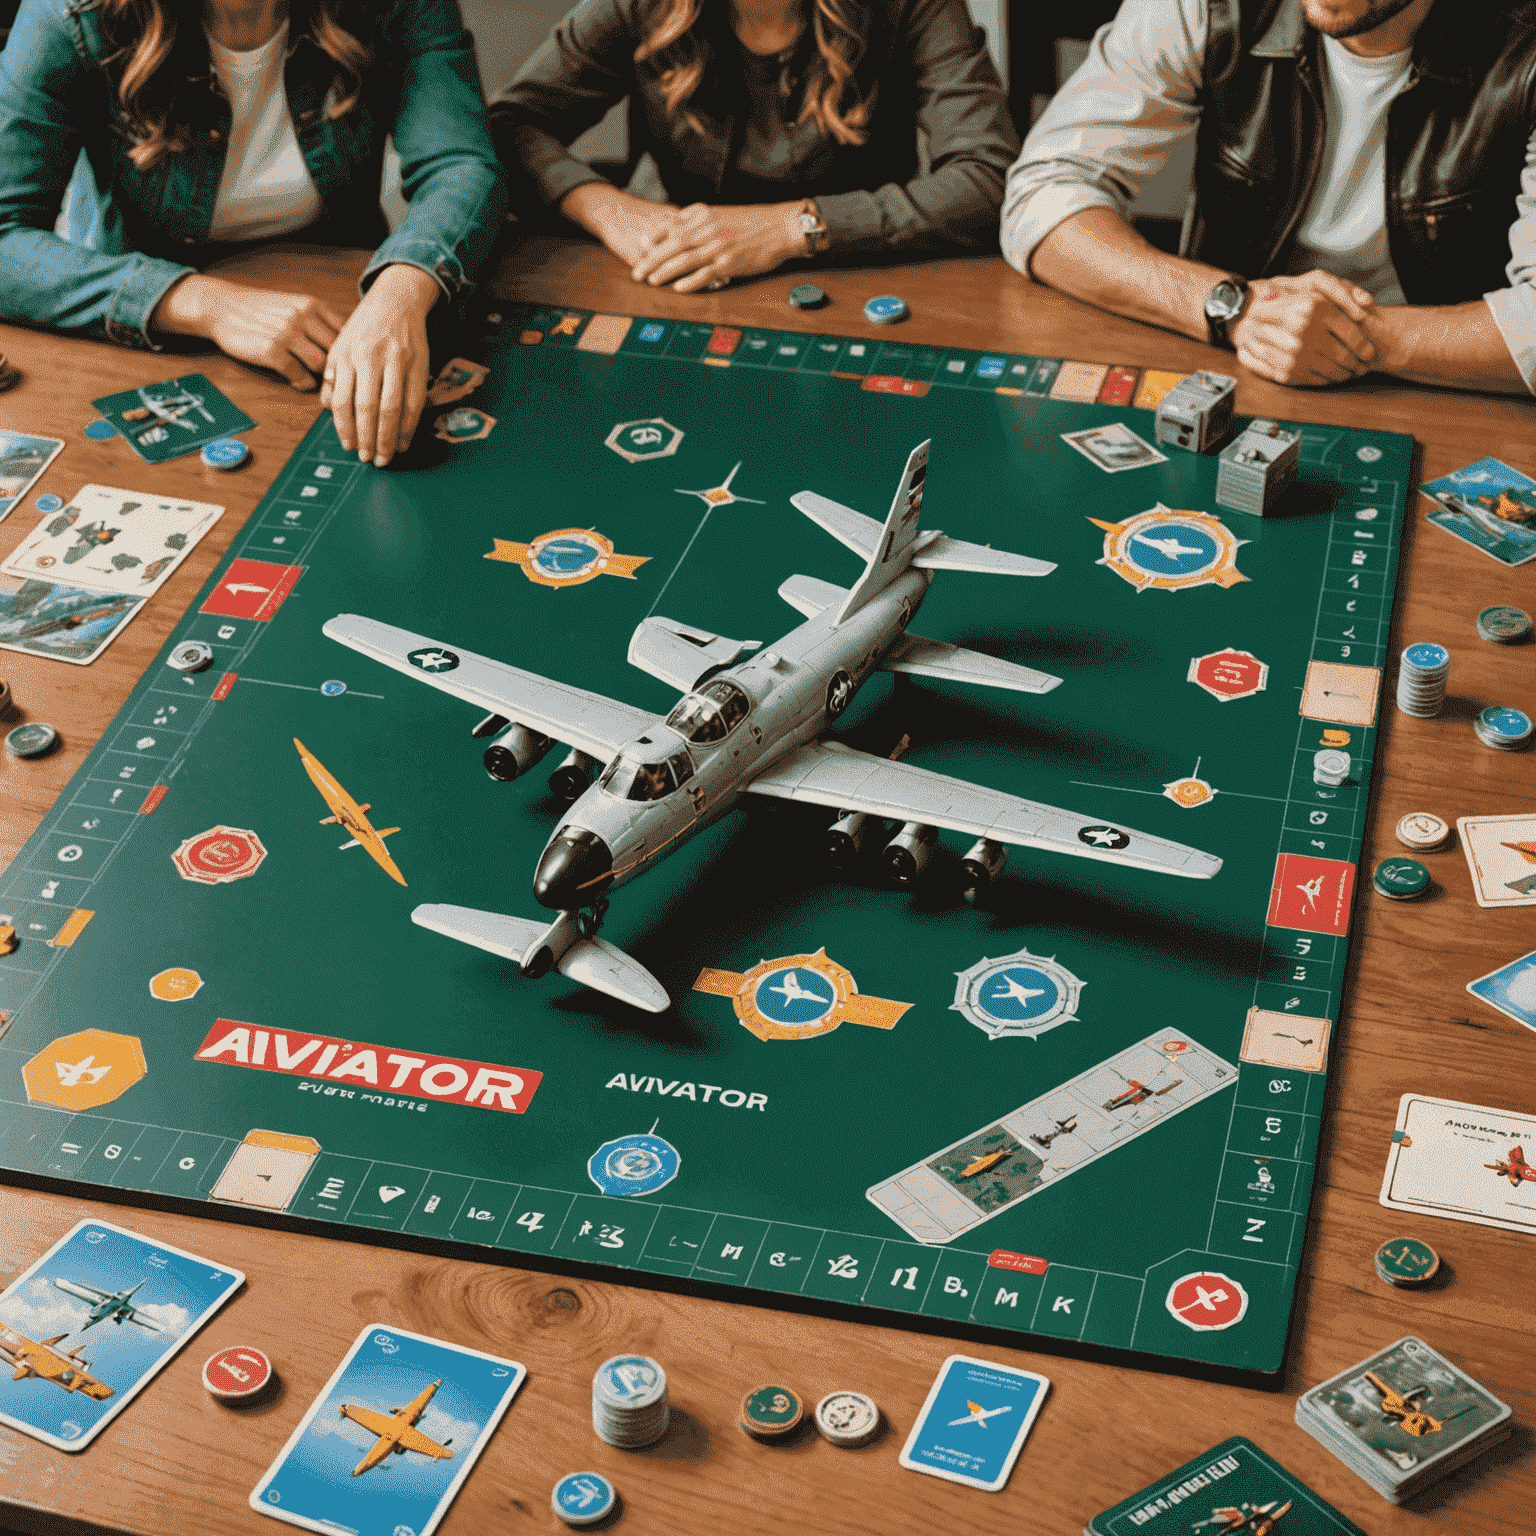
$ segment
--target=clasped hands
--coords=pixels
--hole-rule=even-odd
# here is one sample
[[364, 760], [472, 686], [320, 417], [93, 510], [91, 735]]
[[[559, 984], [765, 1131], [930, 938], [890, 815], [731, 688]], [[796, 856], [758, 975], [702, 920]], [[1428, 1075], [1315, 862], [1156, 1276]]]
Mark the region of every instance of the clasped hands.
[[1376, 368], [1389, 369], [1391, 306], [1378, 306], [1370, 293], [1332, 274], [1316, 270], [1297, 276], [1280, 276], [1253, 280], [1245, 313], [1229, 329], [1239, 362], [1265, 377], [1286, 385], [1319, 386], [1340, 383]]

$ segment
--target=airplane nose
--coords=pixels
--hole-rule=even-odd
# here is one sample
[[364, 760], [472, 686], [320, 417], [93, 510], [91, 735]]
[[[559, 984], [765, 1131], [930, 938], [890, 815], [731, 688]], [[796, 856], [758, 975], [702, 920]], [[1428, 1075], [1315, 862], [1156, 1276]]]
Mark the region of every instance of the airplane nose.
[[546, 849], [537, 867], [534, 885], [535, 898], [541, 905], [558, 910], [571, 910], [594, 904], [612, 882], [613, 864], [611, 849], [597, 834], [578, 828], [562, 828]]

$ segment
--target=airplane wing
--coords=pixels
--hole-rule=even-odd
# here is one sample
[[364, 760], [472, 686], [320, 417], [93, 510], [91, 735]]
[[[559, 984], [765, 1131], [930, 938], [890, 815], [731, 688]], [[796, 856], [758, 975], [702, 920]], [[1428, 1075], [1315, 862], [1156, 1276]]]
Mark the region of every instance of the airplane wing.
[[321, 632], [332, 639], [439, 690], [604, 760], [658, 718], [653, 714], [488, 658], [358, 615], [341, 614], [325, 622]]
[[882, 670], [966, 683], [1040, 694], [1050, 691], [1060, 684], [1061, 678], [948, 643], [931, 640], [908, 632], [897, 639], [880, 664]]
[[451, 1448], [434, 1441], [414, 1428], [406, 1427], [399, 1436], [398, 1443], [408, 1450], [439, 1459], [450, 1459], [453, 1455]]
[[54, 1278], [54, 1286], [65, 1293], [87, 1301], [98, 1302], [109, 1299], [116, 1294], [98, 1289], [82, 1283], [62, 1278]]
[[393, 1452], [394, 1442], [389, 1439], [380, 1437], [353, 1469], [353, 1477], [361, 1475], [382, 1462]]
[[341, 1415], [358, 1423], [375, 1435], [392, 1437], [400, 1421], [390, 1415], [386, 1415], [367, 1408], [349, 1404], [343, 1404], [340, 1409]]
[[142, 1313], [137, 1308], [130, 1308], [127, 1321], [149, 1330], [163, 1333], [168, 1331], [165, 1327]]
[[749, 793], [923, 823], [1002, 843], [1045, 848], [1061, 853], [1196, 878], [1211, 878], [1220, 868], [1223, 860], [1180, 844], [922, 769], [906, 762], [868, 755], [833, 740], [802, 746], [745, 787]]

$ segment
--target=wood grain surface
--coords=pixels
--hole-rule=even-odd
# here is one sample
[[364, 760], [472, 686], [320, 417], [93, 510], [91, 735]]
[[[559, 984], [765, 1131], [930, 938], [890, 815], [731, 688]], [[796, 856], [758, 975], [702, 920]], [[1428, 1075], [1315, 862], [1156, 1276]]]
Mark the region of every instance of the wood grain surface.
[[[1536, 1249], [1531, 1238], [1449, 1221], [1411, 1222], [1443, 1254], [1444, 1275], [1424, 1293], [1396, 1293], [1373, 1276], [1371, 1252], [1405, 1225], [1376, 1200], [1399, 1094], [1411, 1090], [1536, 1112], [1536, 1035], [1467, 996], [1465, 982], [1536, 947], [1536, 909], [1479, 910], [1455, 844], [1426, 858], [1436, 884], [1417, 904], [1382, 902], [1363, 881], [1287, 1372], [1273, 1393], [911, 1332], [165, 1213], [0, 1187], [0, 1286], [81, 1217], [94, 1213], [245, 1270], [249, 1285], [88, 1451], [69, 1457], [0, 1427], [0, 1523], [24, 1532], [265, 1533], [278, 1529], [247, 1508], [247, 1495], [359, 1329], [370, 1322], [408, 1328], [523, 1360], [530, 1377], [441, 1529], [447, 1534], [564, 1530], [549, 1508], [549, 1489], [563, 1473], [595, 1468], [614, 1480], [623, 1502], [604, 1527], [639, 1533], [1008, 1533], [1012, 1536], [1075, 1536], [1093, 1514], [1234, 1432], [1250, 1436], [1370, 1532], [1503, 1536], [1536, 1530]], [[694, 298], [635, 288], [619, 262], [585, 241], [528, 238], [503, 260], [491, 287], [499, 295], [613, 311], [878, 337], [860, 310], [874, 293], [899, 292], [912, 308], [904, 340], [1168, 368], [1237, 371], [1239, 411], [1412, 433], [1425, 480], [1487, 454], [1536, 470], [1533, 402], [1429, 391], [1373, 378], [1330, 392], [1289, 391], [1242, 372], [1226, 353], [1102, 314], [1029, 283], [993, 257], [817, 273], [833, 303], [808, 314], [788, 309], [786, 273]], [[216, 355], [194, 363], [256, 419], [250, 466], [231, 476], [204, 470], [194, 456], [151, 471], [122, 443], [82, 439], [94, 397], [188, 369], [182, 360], [0, 327], [0, 347], [26, 374], [21, 387], [0, 398], [0, 426], [64, 437], [68, 447], [37, 488], [66, 494], [89, 480], [223, 502], [225, 519], [89, 670], [0, 652], [23, 716], [55, 724], [63, 747], [39, 762], [0, 761], [0, 864], [14, 856], [127, 694], [316, 414], [316, 401]], [[1446, 817], [1536, 809], [1536, 754], [1497, 755], [1478, 744], [1469, 722], [1489, 702], [1536, 709], [1536, 648], [1489, 646], [1474, 635], [1475, 612], [1496, 601], [1536, 610], [1536, 564], [1511, 572], [1428, 526], [1412, 507], [1393, 643], [1432, 638], [1452, 648], [1451, 697], [1441, 717], [1421, 722], [1385, 709], [1365, 867], [1397, 848], [1391, 829], [1405, 812], [1424, 809]], [[1515, 1407], [1512, 1438], [1403, 1510], [1390, 1506], [1291, 1422], [1298, 1393], [1409, 1331], [1420, 1334]], [[896, 1454], [944, 1357], [958, 1349], [1045, 1372], [1055, 1385], [1006, 1490], [990, 1496], [900, 1470]], [[889, 1421], [875, 1445], [841, 1451], [807, 1430], [786, 1446], [757, 1445], [735, 1428], [740, 1396], [772, 1379], [814, 1398], [841, 1386], [872, 1393]], [[657, 1356], [670, 1378], [674, 1428], [654, 1449], [623, 1453], [590, 1431], [590, 1375], [603, 1358], [627, 1349]], [[283, 248], [246, 260], [248, 280], [347, 302], [364, 255]], [[275, 1400], [243, 1411], [219, 1407], [200, 1389], [201, 1360], [235, 1342], [266, 1349], [283, 1382]], [[35, 490], [0, 528], [1, 559], [36, 525]]]

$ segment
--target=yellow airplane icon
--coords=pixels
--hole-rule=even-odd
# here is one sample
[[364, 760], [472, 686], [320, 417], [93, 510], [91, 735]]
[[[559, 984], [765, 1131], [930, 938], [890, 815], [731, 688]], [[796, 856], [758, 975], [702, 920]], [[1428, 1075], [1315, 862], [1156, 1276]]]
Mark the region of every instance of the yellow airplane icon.
[[367, 1408], [343, 1403], [340, 1408], [340, 1415], [361, 1425], [379, 1438], [354, 1469], [352, 1475], [359, 1476], [384, 1461], [391, 1453], [402, 1455], [408, 1450], [436, 1459], [451, 1459], [450, 1441], [439, 1444], [412, 1427], [419, 1420], [441, 1384], [440, 1378], [425, 1388], [407, 1407], [394, 1409], [388, 1416]]
[[321, 820], [321, 825], [339, 824], [352, 833], [352, 840], [340, 846], [342, 851], [360, 845], [395, 881], [404, 886], [407, 882], [386, 849], [383, 839], [399, 831], [399, 827], [375, 830], [367, 818], [368, 804], [358, 804], [298, 738], [293, 738], [306, 772], [332, 811], [332, 815]]
[[1427, 1395], [1427, 1389], [1419, 1387], [1404, 1394], [1398, 1393], [1373, 1372], [1366, 1372], [1366, 1378], [1382, 1396], [1382, 1415], [1384, 1419], [1397, 1422], [1408, 1434], [1419, 1437], [1437, 1433], [1443, 1429], [1443, 1422], [1430, 1415], [1422, 1406], [1422, 1401]]
[[83, 1343], [68, 1353], [55, 1348], [68, 1334], [62, 1334], [36, 1342], [0, 1323], [0, 1361], [15, 1367], [12, 1380], [32, 1378], [51, 1381], [67, 1392], [81, 1392], [95, 1400], [105, 1400], [113, 1395], [113, 1389], [90, 1374], [87, 1362], [80, 1359]]
[[987, 1420], [992, 1417], [1010, 1412], [1012, 1407], [1007, 1405], [989, 1410], [968, 1399], [965, 1405], [969, 1411], [967, 1415], [949, 1422], [950, 1427], [973, 1423], [987, 1429]]

